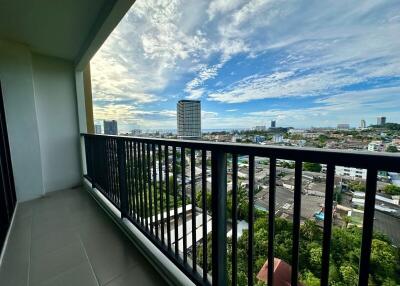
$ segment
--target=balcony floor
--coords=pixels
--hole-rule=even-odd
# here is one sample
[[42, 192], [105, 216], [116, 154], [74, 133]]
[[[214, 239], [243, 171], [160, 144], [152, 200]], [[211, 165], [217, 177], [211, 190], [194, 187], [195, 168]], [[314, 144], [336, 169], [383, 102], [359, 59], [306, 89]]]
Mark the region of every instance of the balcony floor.
[[11, 232], [8, 245], [0, 271], [0, 284], [13, 286], [60, 285], [105, 285], [109, 286], [124, 285], [166, 285], [166, 283], [155, 270], [121, 231], [90, 196], [85, 190], [79, 188], [50, 193], [46, 197], [23, 203], [18, 206], [13, 228]]

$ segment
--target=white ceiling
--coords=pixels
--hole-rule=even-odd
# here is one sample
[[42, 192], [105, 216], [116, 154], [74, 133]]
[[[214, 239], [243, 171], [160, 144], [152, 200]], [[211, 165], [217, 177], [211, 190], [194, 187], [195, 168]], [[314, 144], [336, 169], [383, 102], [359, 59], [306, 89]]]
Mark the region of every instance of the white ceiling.
[[86, 47], [94, 36], [92, 34], [96, 33], [99, 25], [101, 25], [111, 9], [117, 0], [0, 0], [0, 38], [6, 39], [25, 44], [30, 46], [31, 50], [38, 53], [57, 57], [70, 60], [76, 60], [82, 54], [82, 50]]

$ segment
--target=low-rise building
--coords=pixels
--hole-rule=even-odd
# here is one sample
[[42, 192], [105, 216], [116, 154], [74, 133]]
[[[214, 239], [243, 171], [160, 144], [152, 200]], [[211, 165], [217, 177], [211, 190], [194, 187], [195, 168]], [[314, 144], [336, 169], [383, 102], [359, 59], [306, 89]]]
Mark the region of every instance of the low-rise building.
[[283, 135], [281, 134], [274, 134], [272, 140], [274, 143], [282, 143], [283, 141]]
[[383, 142], [381, 141], [373, 141], [368, 144], [368, 151], [370, 151], [381, 152], [385, 150], [385, 146]]
[[[362, 169], [350, 167], [340, 166], [336, 166], [335, 168], [335, 172], [337, 176], [350, 177], [348, 178], [355, 179], [361, 179], [365, 180], [367, 176], [367, 171], [366, 169]], [[321, 171], [324, 173], [326, 173], [326, 169], [327, 169], [325, 164], [321, 164], [322, 168]]]

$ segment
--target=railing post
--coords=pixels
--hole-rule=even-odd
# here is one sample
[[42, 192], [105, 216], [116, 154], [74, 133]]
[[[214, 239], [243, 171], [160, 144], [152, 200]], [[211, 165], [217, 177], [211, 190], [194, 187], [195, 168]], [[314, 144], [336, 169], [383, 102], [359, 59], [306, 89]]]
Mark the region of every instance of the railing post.
[[363, 222], [363, 229], [361, 251], [359, 267], [359, 281], [358, 285], [360, 286], [368, 284], [369, 273], [370, 269], [370, 261], [371, 247], [373, 235], [373, 229], [376, 194], [377, 182], [377, 178], [378, 170], [375, 168], [371, 168], [367, 170], [366, 188], [365, 195], [364, 213]]
[[120, 198], [121, 218], [127, 217], [128, 211], [128, 198], [126, 182], [126, 157], [125, 146], [124, 142], [122, 138], [118, 138], [117, 141], [117, 146], [118, 166], [118, 170], [119, 188]]
[[95, 154], [95, 137], [87, 137], [90, 148], [90, 157], [91, 175], [90, 174], [92, 189], [96, 188], [95, 187], [95, 166], [94, 162]]
[[226, 269], [227, 265], [226, 250], [226, 228], [227, 181], [226, 154], [223, 152], [218, 150], [214, 150], [211, 155], [212, 167], [212, 285], [227, 285]]

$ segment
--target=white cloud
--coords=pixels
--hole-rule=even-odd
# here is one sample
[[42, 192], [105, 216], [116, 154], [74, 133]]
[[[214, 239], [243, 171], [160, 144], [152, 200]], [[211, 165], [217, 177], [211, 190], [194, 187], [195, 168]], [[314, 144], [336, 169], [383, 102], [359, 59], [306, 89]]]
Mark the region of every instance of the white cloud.
[[216, 118], [218, 115], [218, 113], [216, 112], [202, 110], [201, 112], [201, 116], [203, 120], [206, 119]]
[[326, 91], [343, 86], [360, 82], [363, 79], [357, 75], [350, 75], [338, 72], [335, 70], [320, 71], [319, 73], [312, 73], [304, 75], [298, 75], [299, 71], [293, 70], [284, 72], [276, 72], [272, 74], [262, 75], [255, 75], [247, 77], [226, 87], [208, 95], [208, 99], [212, 101], [216, 101], [228, 103], [240, 103], [255, 100], [269, 98], [279, 98], [295, 96], [310, 96], [321, 95]]
[[246, 115], [267, 119], [277, 119], [281, 125], [298, 127], [321, 126], [335, 126], [339, 123], [352, 123], [354, 127], [359, 123], [361, 119], [365, 119], [371, 124], [373, 124], [382, 111], [387, 117], [389, 122], [395, 122], [400, 120], [400, 115], [398, 111], [400, 108], [400, 102], [398, 99], [400, 95], [400, 87], [392, 87], [388, 88], [380, 88], [363, 91], [357, 91], [345, 92], [329, 97], [314, 101], [318, 106], [305, 108], [285, 109], [273, 109], [261, 111], [250, 112]]
[[[269, 98], [295, 98], [309, 96], [326, 96], [325, 102], [317, 102], [341, 110], [341, 106], [328, 102], [339, 98], [350, 85], [370, 83], [383, 78], [400, 76], [400, 40], [396, 36], [400, 28], [400, 2], [392, 0], [358, 1], [344, 1], [234, 0], [230, 1], [218, 0], [205, 1], [183, 0], [162, 1], [142, 0], [135, 3], [92, 61], [92, 80], [94, 100], [97, 109], [96, 116], [109, 116], [127, 122], [136, 122], [148, 126], [176, 126], [171, 112], [160, 112], [155, 115], [154, 110], [162, 109], [162, 100], [167, 100], [168, 105], [179, 98], [199, 99], [206, 98], [228, 112], [234, 112], [226, 104], [241, 103]], [[230, 74], [227, 67], [235, 69], [230, 61], [240, 54], [246, 60], [256, 60], [263, 57], [268, 60], [256, 62], [257, 71], [243, 72], [237, 69], [229, 82], [224, 76]], [[238, 125], [238, 119], [221, 113], [206, 119], [209, 126]], [[322, 115], [333, 110], [305, 108], [293, 113], [284, 113], [282, 109], [269, 111], [272, 116], [288, 116], [295, 114], [300, 118], [303, 109]], [[251, 124], [257, 115], [240, 116], [240, 124]], [[165, 123], [149, 118], [153, 116], [163, 116], [168, 119]], [[375, 94], [381, 101], [391, 102], [389, 97]], [[384, 108], [381, 103], [367, 108], [372, 115], [373, 108]], [[361, 108], [357, 103], [361, 98], [355, 97], [354, 108]]]

